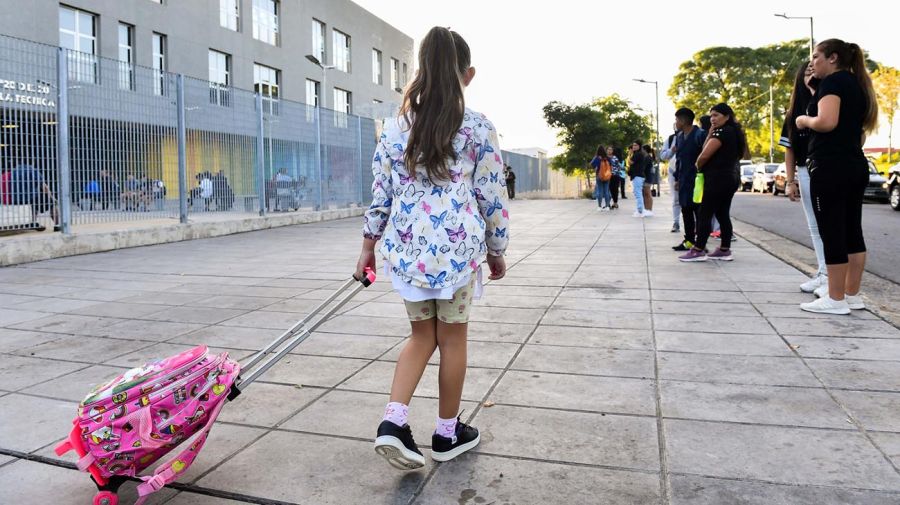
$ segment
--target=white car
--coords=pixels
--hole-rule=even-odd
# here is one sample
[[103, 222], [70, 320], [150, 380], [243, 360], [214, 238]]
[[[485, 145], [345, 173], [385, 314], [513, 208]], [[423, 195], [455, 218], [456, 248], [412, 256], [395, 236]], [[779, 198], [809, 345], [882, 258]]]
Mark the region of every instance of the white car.
[[751, 189], [751, 193], [757, 191], [764, 193], [772, 190], [774, 182], [774, 175], [779, 165], [772, 163], [762, 163], [755, 166]]

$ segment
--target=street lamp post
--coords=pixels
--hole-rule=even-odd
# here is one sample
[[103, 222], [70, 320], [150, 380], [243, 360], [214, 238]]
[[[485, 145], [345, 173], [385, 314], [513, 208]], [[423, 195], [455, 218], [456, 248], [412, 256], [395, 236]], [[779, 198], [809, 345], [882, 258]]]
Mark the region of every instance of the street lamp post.
[[810, 48], [809, 52], [810, 60], [812, 60], [812, 56], [814, 51], [814, 18], [810, 16], [789, 16], [784, 13], [780, 14], [775, 14], [776, 17], [781, 17], [785, 19], [808, 19], [810, 24]]
[[326, 89], [326, 85], [327, 71], [334, 68], [334, 65], [325, 65], [316, 57], [312, 55], [306, 55], [305, 58], [322, 69], [323, 76], [320, 93], [321, 96], [316, 100], [316, 122], [317, 126], [316, 137], [316, 143], [317, 145], [316, 154], [318, 173], [317, 210], [322, 210], [324, 207], [324, 169], [322, 155], [321, 126], [321, 108], [327, 94]]
[[657, 153], [661, 148], [660, 136], [659, 121], [659, 102], [658, 81], [651, 81], [643, 79], [633, 79], [634, 81], [642, 83], [651, 84], [655, 85], [655, 94], [656, 106], [655, 110], [656, 126], [656, 143], [655, 141]]

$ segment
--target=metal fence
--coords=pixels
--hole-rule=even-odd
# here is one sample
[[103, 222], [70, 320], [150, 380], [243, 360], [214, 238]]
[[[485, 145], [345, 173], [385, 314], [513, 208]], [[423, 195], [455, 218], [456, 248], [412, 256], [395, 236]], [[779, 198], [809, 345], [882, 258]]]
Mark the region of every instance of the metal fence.
[[[372, 180], [371, 161], [378, 129], [375, 120], [316, 107], [157, 70], [10, 37], [0, 36], [0, 180], [0, 230], [35, 228], [52, 217], [64, 233], [77, 225], [159, 219], [188, 220], [189, 216], [210, 213], [264, 213], [341, 208], [369, 203]], [[515, 168], [518, 192], [545, 191], [550, 187], [546, 160], [504, 151], [504, 159]]]

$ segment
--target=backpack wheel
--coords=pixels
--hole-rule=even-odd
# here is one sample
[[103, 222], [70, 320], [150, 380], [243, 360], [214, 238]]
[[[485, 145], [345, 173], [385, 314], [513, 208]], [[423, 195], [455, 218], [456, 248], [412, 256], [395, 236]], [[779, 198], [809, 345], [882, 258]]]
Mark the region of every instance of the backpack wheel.
[[93, 505], [117, 505], [118, 501], [117, 494], [109, 491], [101, 491], [95, 495], [93, 501]]

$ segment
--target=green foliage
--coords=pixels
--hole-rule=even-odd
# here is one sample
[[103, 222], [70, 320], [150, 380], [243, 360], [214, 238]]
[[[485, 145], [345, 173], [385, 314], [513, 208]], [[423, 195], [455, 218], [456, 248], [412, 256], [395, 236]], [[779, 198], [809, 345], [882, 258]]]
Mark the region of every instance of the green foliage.
[[624, 148], [635, 139], [642, 139], [646, 142], [650, 137], [652, 129], [649, 118], [636, 112], [632, 103], [615, 94], [610, 96], [597, 99], [590, 103], [578, 105], [569, 105], [554, 101], [544, 106], [543, 113], [548, 125], [559, 130], [558, 138], [565, 151], [551, 160], [551, 167], [569, 174], [591, 174], [590, 163], [599, 145]]

